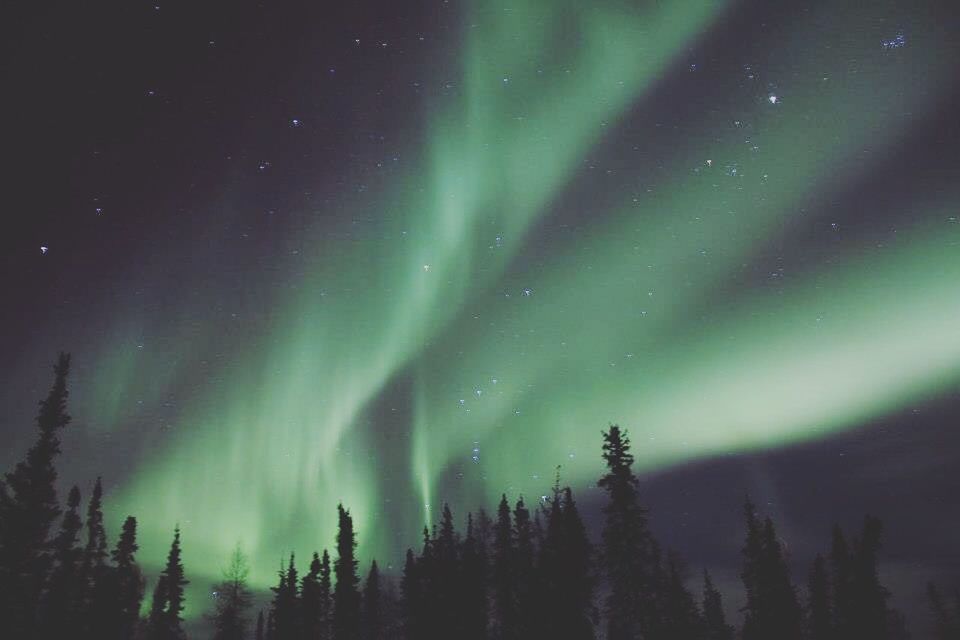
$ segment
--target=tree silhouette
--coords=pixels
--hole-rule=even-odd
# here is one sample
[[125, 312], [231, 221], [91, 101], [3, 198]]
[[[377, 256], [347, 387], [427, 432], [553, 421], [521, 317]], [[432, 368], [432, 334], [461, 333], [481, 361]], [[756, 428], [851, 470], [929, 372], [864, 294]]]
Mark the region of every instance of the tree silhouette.
[[57, 477], [54, 461], [60, 450], [59, 432], [71, 421], [65, 409], [68, 395], [66, 383], [70, 365], [70, 355], [61, 352], [54, 368], [54, 382], [46, 398], [42, 400], [36, 421], [39, 432], [38, 439], [28, 451], [25, 459], [17, 464], [13, 472], [7, 473], [4, 482], [0, 482], [0, 592], [7, 595], [0, 599], [0, 618], [11, 638], [31, 637], [35, 628], [37, 606], [40, 601], [44, 582], [50, 567], [48, 534], [60, 511], [57, 501], [55, 485]]
[[144, 581], [142, 573], [134, 557], [139, 548], [136, 541], [136, 530], [137, 522], [134, 517], [128, 516], [125, 521], [116, 547], [111, 554], [115, 566], [109, 574], [106, 591], [105, 601], [110, 605], [104, 637], [109, 640], [124, 640], [134, 637], [139, 617], [139, 613], [144, 591]]
[[252, 604], [252, 594], [248, 586], [249, 567], [247, 559], [238, 545], [231, 554], [228, 564], [223, 573], [222, 580], [213, 587], [212, 592], [215, 603], [215, 610], [211, 617], [214, 629], [213, 640], [243, 640], [247, 637], [248, 619], [248, 612]]
[[802, 633], [802, 613], [797, 601], [795, 589], [790, 579], [789, 570], [772, 520], [768, 517], [762, 523], [757, 516], [754, 505], [748, 499], [744, 506], [747, 534], [743, 550], [744, 566], [741, 576], [747, 593], [743, 631], [743, 640], [763, 640], [776, 637], [785, 640], [800, 640]]
[[60, 529], [53, 542], [53, 566], [41, 607], [41, 636], [45, 638], [60, 638], [75, 632], [81, 610], [81, 599], [83, 592], [80, 575], [83, 552], [78, 546], [78, 537], [82, 524], [79, 514], [80, 494], [78, 487], [73, 486], [69, 494]]
[[639, 503], [639, 482], [632, 470], [634, 459], [630, 451], [630, 440], [616, 424], [603, 434], [603, 457], [607, 465], [607, 472], [598, 482], [598, 486], [607, 491], [608, 501], [604, 508], [604, 524], [602, 534], [602, 556], [608, 582], [609, 593], [606, 600], [607, 636], [608, 640], [629, 640], [647, 635], [654, 627], [659, 606], [655, 572], [658, 552], [648, 529], [646, 510]]
[[938, 640], [960, 640], [960, 589], [955, 594], [955, 602], [952, 607], [944, 601], [942, 594], [934, 583], [930, 582], [927, 586], [927, 597], [933, 617]]
[[807, 634], [809, 640], [831, 640], [833, 636], [833, 615], [831, 603], [829, 578], [824, 557], [818, 553], [814, 560], [809, 579], [807, 617]]
[[484, 544], [478, 536], [472, 514], [468, 514], [466, 534], [461, 546], [462, 576], [462, 608], [460, 613], [462, 622], [462, 640], [484, 640], [487, 636], [488, 607], [487, 602], [487, 552]]
[[708, 572], [704, 570], [704, 578], [702, 606], [704, 625], [704, 640], [734, 640], [734, 627], [727, 624], [722, 602], [722, 596], [714, 585]]
[[496, 624], [495, 639], [500, 640], [516, 640], [520, 638], [517, 584], [516, 551], [515, 535], [511, 519], [510, 508], [504, 493], [498, 506], [496, 522], [494, 526], [493, 559], [493, 596], [495, 608]]
[[88, 506], [86, 519], [87, 539], [84, 551], [81, 572], [83, 595], [82, 599], [83, 615], [82, 627], [89, 637], [104, 637], [108, 632], [104, 624], [110, 617], [115, 603], [111, 603], [107, 584], [112, 577], [110, 568], [107, 564], [108, 553], [106, 535], [103, 523], [102, 504], [102, 487], [101, 478], [97, 477]]
[[274, 596], [272, 610], [272, 631], [274, 640], [296, 640], [300, 632], [299, 620], [300, 616], [300, 602], [299, 598], [297, 573], [294, 554], [291, 554], [286, 569], [282, 564], [278, 572], [279, 582], [277, 587], [273, 588]]
[[256, 626], [255, 631], [255, 640], [265, 640], [265, 635], [264, 618], [263, 611], [259, 609], [258, 613]]
[[384, 625], [379, 570], [375, 559], [373, 560], [364, 585], [362, 605], [362, 614], [363, 632], [362, 636], [364, 640], [381, 640], [383, 636], [383, 629]]
[[178, 525], [174, 531], [174, 536], [168, 556], [166, 565], [159, 578], [154, 592], [147, 632], [149, 640], [180, 640], [185, 637], [181, 626], [182, 622], [181, 614], [184, 606], [184, 588], [189, 582], [185, 577], [181, 559], [180, 530]]
[[360, 634], [360, 595], [358, 589], [357, 561], [355, 557], [356, 542], [352, 518], [341, 503], [338, 507], [338, 525], [337, 546], [338, 556], [334, 564], [336, 583], [333, 596], [333, 614], [332, 627], [334, 640], [356, 640]]

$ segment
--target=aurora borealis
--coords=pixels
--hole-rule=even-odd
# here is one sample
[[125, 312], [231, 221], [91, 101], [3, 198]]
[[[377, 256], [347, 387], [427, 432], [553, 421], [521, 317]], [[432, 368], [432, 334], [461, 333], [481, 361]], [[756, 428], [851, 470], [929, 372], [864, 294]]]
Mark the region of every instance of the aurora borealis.
[[[957, 189], [956, 26], [936, 3], [877, 2], [861, 8], [821, 2], [777, 8], [758, 2], [699, 0], [672, 3], [554, 0], [428, 3], [405, 16], [371, 2], [342, 12], [302, 6], [271, 19], [259, 5], [237, 9], [236, 24], [165, 5], [129, 10], [154, 45], [186, 37], [186, 54], [141, 53], [150, 62], [117, 89], [138, 112], [102, 115], [71, 125], [84, 129], [65, 176], [69, 214], [52, 206], [25, 229], [6, 262], [11, 318], [4, 340], [11, 377], [1, 395], [16, 417], [3, 423], [6, 466], [32, 437], [24, 428], [47, 381], [45, 365], [60, 348], [75, 353], [64, 477], [83, 486], [104, 475], [111, 533], [128, 513], [137, 514], [147, 568], [160, 563], [175, 522], [183, 528], [186, 567], [199, 594], [238, 543], [252, 556], [255, 586], [272, 585], [278, 558], [293, 549], [302, 557], [332, 541], [338, 501], [356, 517], [361, 557], [396, 562], [442, 503], [489, 506], [501, 492], [536, 497], [547, 491], [559, 464], [565, 481], [586, 491], [600, 472], [599, 431], [612, 421], [631, 429], [642, 470], [652, 473], [727, 455], [774, 451], [830, 438], [956, 392], [960, 381], [960, 193]], [[242, 72], [221, 49], [246, 57]], [[257, 34], [254, 55], [239, 34]]]

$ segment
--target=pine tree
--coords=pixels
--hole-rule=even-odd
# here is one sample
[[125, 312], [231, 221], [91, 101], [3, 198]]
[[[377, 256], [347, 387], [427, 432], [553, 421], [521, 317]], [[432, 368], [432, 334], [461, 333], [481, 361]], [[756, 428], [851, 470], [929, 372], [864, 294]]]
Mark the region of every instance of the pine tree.
[[521, 637], [531, 637], [538, 634], [538, 618], [536, 609], [537, 583], [535, 572], [535, 558], [536, 550], [534, 542], [534, 535], [530, 513], [526, 507], [522, 495], [515, 504], [513, 512], [513, 534], [514, 546], [513, 567], [518, 615], [517, 616], [518, 632]]
[[111, 572], [105, 599], [110, 605], [107, 629], [104, 636], [106, 640], [126, 640], [134, 637], [139, 619], [139, 613], [144, 591], [144, 581], [142, 573], [135, 560], [135, 554], [139, 547], [136, 541], [137, 520], [130, 515], [125, 521], [116, 547], [111, 553], [115, 568]]
[[732, 625], [727, 624], [722, 602], [722, 597], [720, 593], [715, 587], [709, 574], [705, 569], [704, 574], [703, 598], [702, 605], [704, 624], [704, 640], [734, 640], [734, 629]]
[[540, 595], [537, 599], [538, 629], [541, 636], [555, 638], [559, 640], [592, 640], [594, 633], [595, 607], [593, 601], [593, 578], [591, 570], [591, 548], [571, 490], [568, 486], [561, 491], [557, 481], [546, 515], [547, 524], [539, 554], [537, 587]]
[[321, 559], [318, 553], [314, 552], [308, 573], [301, 579], [301, 617], [303, 636], [312, 640], [320, 637], [321, 629], [321, 608], [320, 585]]
[[945, 602], [939, 590], [933, 582], [927, 584], [927, 597], [934, 618], [934, 622], [938, 640], [960, 640], [960, 591], [957, 592], [957, 602], [954, 610]]
[[215, 609], [210, 618], [214, 628], [213, 640], [246, 640], [249, 621], [247, 617], [252, 603], [252, 594], [248, 586], [249, 567], [246, 557], [238, 545], [231, 554], [229, 562], [223, 573], [222, 580], [213, 587], [212, 594], [215, 600]]
[[786, 640], [799, 640], [802, 634], [802, 612], [797, 601], [795, 589], [790, 579], [789, 570], [772, 520], [768, 517], [761, 523], [757, 516], [753, 505], [748, 499], [744, 509], [747, 528], [746, 542], [743, 550], [744, 566], [742, 577], [747, 593], [743, 634], [743, 640], [763, 640], [774, 637]]
[[425, 616], [424, 595], [416, 558], [412, 549], [408, 549], [406, 554], [404, 569], [401, 581], [401, 612], [403, 631], [403, 635], [406, 640], [419, 640], [426, 637], [425, 630], [426, 625]]
[[671, 552], [667, 559], [666, 569], [664, 573], [663, 600], [663, 609], [661, 615], [661, 631], [662, 637], [678, 640], [699, 640], [702, 636], [704, 624], [692, 593], [685, 586], [686, 570], [678, 556]]
[[277, 587], [273, 588], [274, 595], [272, 611], [273, 629], [273, 636], [275, 640], [296, 640], [300, 633], [300, 604], [297, 573], [294, 554], [291, 554], [286, 570], [282, 564], [278, 572], [279, 582]]
[[486, 590], [487, 584], [487, 553], [484, 545], [478, 537], [472, 514], [468, 514], [466, 535], [461, 546], [463, 596], [461, 614], [463, 640], [484, 640], [487, 635], [487, 621], [488, 611]]
[[830, 557], [833, 603], [833, 630], [835, 638], [843, 638], [848, 636], [852, 629], [852, 621], [851, 616], [853, 607], [851, 590], [852, 584], [852, 575], [850, 551], [842, 530], [839, 525], [835, 524], [832, 531], [832, 543]]
[[430, 619], [434, 634], [438, 637], [445, 635], [461, 636], [463, 619], [460, 614], [463, 600], [460, 576], [459, 541], [453, 521], [453, 517], [449, 505], [445, 503], [442, 510], [440, 524], [435, 539], [431, 545], [432, 554], [431, 563], [426, 566], [432, 566], [431, 585], [431, 597], [433, 613]]
[[255, 640], [265, 640], [264, 615], [261, 609], [258, 613], [255, 634]]
[[337, 541], [338, 556], [333, 567], [336, 581], [333, 597], [333, 640], [356, 640], [360, 634], [360, 595], [358, 589], [357, 561], [355, 557], [356, 542], [352, 519], [348, 511], [340, 504], [338, 508], [338, 517], [339, 521]]
[[630, 451], [630, 440], [617, 425], [612, 425], [608, 431], [603, 433], [603, 457], [609, 470], [598, 482], [598, 486], [607, 492], [608, 502], [604, 509], [605, 519], [602, 534], [602, 556], [610, 591], [605, 604], [608, 640], [629, 640], [647, 635], [655, 625], [657, 615], [658, 599], [655, 569], [657, 562], [655, 544], [648, 529], [646, 510], [640, 505], [638, 480], [631, 469], [634, 459]]
[[807, 632], [808, 640], [832, 640], [833, 636], [831, 602], [829, 579], [826, 566], [826, 561], [822, 555], [818, 554], [814, 560], [810, 575], [808, 592], [809, 596], [807, 615]]
[[83, 555], [81, 574], [83, 593], [83, 616], [82, 626], [87, 636], [101, 638], [107, 635], [109, 631], [105, 625], [113, 613], [114, 605], [110, 600], [109, 583], [112, 579], [112, 569], [107, 563], [108, 556], [106, 535], [103, 523], [102, 504], [102, 487], [101, 478], [97, 477], [87, 511], [86, 525], [87, 539]]
[[333, 604], [332, 595], [333, 591], [332, 582], [332, 575], [330, 559], [328, 551], [325, 548], [321, 557], [321, 563], [319, 577], [319, 608], [320, 632], [318, 638], [321, 640], [329, 640], [332, 636], [332, 626]]
[[180, 530], [178, 525], [174, 531], [174, 536], [168, 556], [166, 565], [160, 576], [154, 593], [148, 625], [148, 640], [181, 640], [185, 637], [181, 626], [182, 620], [181, 616], [184, 606], [184, 588], [189, 582], [185, 577], [181, 559]]
[[496, 618], [496, 630], [495, 639], [500, 640], [516, 640], [520, 638], [515, 559], [516, 547], [509, 505], [504, 494], [498, 506], [497, 517], [494, 527], [493, 558], [493, 594]]
[[373, 560], [365, 582], [363, 593], [362, 610], [363, 636], [364, 640], [383, 640], [383, 616], [380, 579], [377, 563]]
[[66, 412], [67, 390], [66, 383], [70, 362], [69, 354], [61, 353], [54, 368], [54, 382], [46, 398], [41, 401], [37, 419], [38, 439], [26, 454], [26, 459], [16, 465], [14, 471], [6, 474], [4, 482], [0, 483], [0, 592], [7, 595], [0, 599], [0, 616], [6, 633], [13, 638], [34, 636], [37, 608], [51, 563], [49, 533], [51, 527], [60, 514], [55, 487], [57, 475], [53, 462], [60, 451], [59, 432], [69, 423], [70, 417]]
[[80, 494], [78, 487], [73, 486], [68, 496], [67, 509], [64, 514], [61, 526], [53, 545], [53, 567], [41, 607], [41, 638], [61, 638], [76, 632], [79, 614], [82, 610], [80, 600], [83, 593], [80, 576], [83, 553], [78, 546], [78, 535], [82, 525], [79, 514]]

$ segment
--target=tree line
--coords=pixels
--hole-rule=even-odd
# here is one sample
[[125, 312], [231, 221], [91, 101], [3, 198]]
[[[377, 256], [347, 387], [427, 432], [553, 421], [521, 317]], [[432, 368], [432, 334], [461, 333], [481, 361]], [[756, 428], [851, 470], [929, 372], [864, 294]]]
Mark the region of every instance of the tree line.
[[[374, 559], [361, 581], [353, 520], [344, 505], [338, 505], [338, 528], [333, 559], [327, 549], [313, 554], [302, 577], [293, 554], [279, 569], [269, 606], [254, 615], [247, 560], [239, 546], [230, 557], [220, 582], [212, 586], [213, 608], [207, 615], [214, 640], [284, 640], [518, 640], [546, 638], [562, 640], [847, 640], [851, 638], [898, 640], [909, 638], [902, 615], [889, 605], [890, 593], [880, 580], [877, 568], [882, 536], [882, 521], [869, 515], [853, 537], [835, 525], [829, 549], [813, 560], [804, 591], [798, 588], [791, 575], [787, 555], [772, 518], [762, 516], [748, 498], [745, 504], [741, 578], [746, 596], [739, 630], [727, 620], [721, 593], [706, 570], [696, 591], [691, 590], [687, 566], [677, 553], [664, 550], [649, 529], [649, 515], [642, 502], [627, 432], [614, 425], [602, 434], [606, 472], [597, 483], [606, 495], [601, 536], [596, 545], [589, 538], [571, 488], [560, 484], [559, 471], [551, 495], [530, 506], [521, 497], [511, 504], [503, 494], [493, 516], [482, 510], [467, 514], [465, 530], [457, 530], [450, 506], [444, 504], [439, 522], [423, 530], [422, 544], [408, 550], [399, 583], [381, 573]], [[55, 490], [61, 430], [71, 422], [67, 412], [69, 356], [61, 353], [54, 367], [54, 382], [37, 415], [38, 438], [20, 462], [0, 480], [0, 636], [14, 640], [102, 639], [107, 640], [184, 640], [183, 617], [187, 580], [181, 556], [180, 528], [175, 528], [165, 567], [157, 578], [146, 615], [141, 615], [146, 582], [137, 561], [136, 518], [128, 516], [112, 549], [103, 525], [101, 480], [96, 479], [82, 520], [80, 490], [74, 485], [61, 507]], [[946, 594], [930, 583], [927, 594], [938, 640], [960, 640], [960, 590]]]

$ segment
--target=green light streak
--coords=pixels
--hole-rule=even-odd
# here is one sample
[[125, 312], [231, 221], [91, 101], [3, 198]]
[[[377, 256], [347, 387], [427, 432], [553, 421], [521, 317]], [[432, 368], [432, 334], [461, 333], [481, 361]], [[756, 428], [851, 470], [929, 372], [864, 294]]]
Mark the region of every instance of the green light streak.
[[[196, 599], [239, 540], [252, 557], [252, 583], [262, 587], [274, 582], [275, 560], [291, 543], [300, 556], [333, 541], [334, 506], [339, 500], [349, 505], [356, 521], [361, 553], [373, 555], [374, 524], [381, 497], [380, 480], [370, 460], [380, 458], [362, 425], [366, 405], [454, 319], [473, 291], [493, 284], [523, 245], [524, 235], [567, 181], [586, 150], [598, 140], [723, 8], [723, 3], [703, 0], [689, 3], [681, 10], [653, 7], [639, 12], [615, 4], [586, 8], [567, 2], [489, 3], [469, 22], [462, 97], [437, 109], [427, 144], [429, 161], [422, 176], [413, 174], [381, 199], [392, 211], [373, 223], [368, 235], [341, 244], [328, 239], [329, 229], [299, 230], [298, 245], [311, 248], [280, 270], [301, 275], [299, 285], [274, 303], [280, 311], [254, 340], [233, 339], [232, 357], [211, 364], [200, 395], [179, 409], [175, 434], [159, 443], [113, 503], [113, 514], [138, 513], [143, 547], [157, 567], [168, 544], [171, 523], [179, 521], [184, 530], [184, 560], [192, 574]], [[441, 461], [422, 428], [413, 428], [413, 490], [421, 493], [421, 505], [430, 503], [430, 481]], [[97, 387], [111, 389], [118, 407], [139, 387], [121, 379], [132, 372], [129, 362], [120, 357]], [[176, 348], [180, 373], [198, 364], [194, 352], [218, 327], [208, 327]], [[538, 80], [538, 67], [559, 54], [570, 57], [565, 69]], [[571, 51], [563, 39], [573, 33], [582, 45]], [[501, 251], [491, 257], [488, 246], [501, 235]], [[382, 252], [384, 238], [396, 240], [396, 250]], [[184, 307], [201, 309], [202, 300]]]

